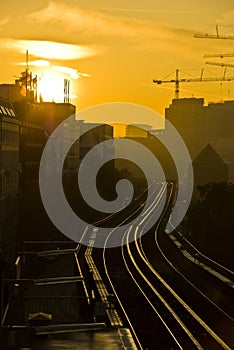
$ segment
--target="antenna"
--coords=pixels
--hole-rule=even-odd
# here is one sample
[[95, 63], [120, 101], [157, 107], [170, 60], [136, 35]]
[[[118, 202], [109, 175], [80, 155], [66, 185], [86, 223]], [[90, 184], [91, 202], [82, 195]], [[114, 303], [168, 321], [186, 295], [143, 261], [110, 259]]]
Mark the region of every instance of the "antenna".
[[64, 103], [70, 103], [70, 80], [66, 79], [64, 79]]
[[28, 66], [28, 50], [26, 50], [26, 69], [30, 68]]
[[26, 50], [26, 61], [25, 76], [25, 80], [26, 96], [26, 100], [28, 103], [28, 50]]

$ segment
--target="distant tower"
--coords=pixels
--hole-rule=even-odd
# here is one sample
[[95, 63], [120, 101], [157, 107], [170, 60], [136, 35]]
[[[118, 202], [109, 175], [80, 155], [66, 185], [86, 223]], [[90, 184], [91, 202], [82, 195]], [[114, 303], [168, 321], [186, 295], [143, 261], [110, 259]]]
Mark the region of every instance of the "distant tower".
[[64, 103], [70, 103], [70, 81], [68, 79], [64, 79]]

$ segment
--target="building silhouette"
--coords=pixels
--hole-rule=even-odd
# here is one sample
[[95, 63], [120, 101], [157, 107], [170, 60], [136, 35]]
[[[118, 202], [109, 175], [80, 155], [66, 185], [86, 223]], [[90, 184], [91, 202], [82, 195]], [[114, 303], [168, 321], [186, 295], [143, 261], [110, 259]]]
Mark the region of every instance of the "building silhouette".
[[0, 99], [0, 176], [0, 257], [6, 262], [8, 270], [13, 262], [15, 255], [15, 246], [16, 228], [18, 213], [19, 178], [19, 172], [20, 168], [19, 159], [19, 133], [20, 129], [18, 116], [13, 106], [10, 102]]
[[[134, 141], [141, 145], [151, 152], [153, 156], [159, 161], [164, 172], [165, 176], [168, 180], [176, 180], [177, 176], [176, 172], [175, 165], [168, 151], [164, 145], [160, 142], [157, 136], [163, 134], [163, 130], [153, 130], [149, 125], [131, 124], [126, 126], [125, 137], [130, 140]], [[140, 188], [145, 188], [146, 185], [147, 187], [146, 178], [144, 173], [144, 169], [140, 169], [134, 162], [127, 161], [127, 160], [118, 158], [118, 153], [116, 153], [116, 158], [115, 164], [117, 169], [125, 176], [130, 180], [137, 183]], [[147, 156], [145, 156], [146, 163], [148, 161], [148, 166], [152, 167], [151, 178], [150, 176], [149, 181], [155, 180], [159, 182], [163, 180], [158, 176], [157, 172], [153, 167], [153, 166], [147, 158]], [[128, 146], [134, 156], [136, 150], [134, 144]]]
[[[20, 166], [19, 179], [19, 211], [18, 230], [16, 238], [18, 249], [22, 240], [27, 239], [33, 239], [40, 234], [48, 238], [51, 236], [47, 233], [52, 231], [54, 235], [57, 232], [48, 218], [41, 201], [39, 187], [39, 170], [41, 157], [46, 143], [48, 139], [57, 126], [68, 117], [76, 112], [76, 107], [69, 103], [37, 102], [37, 77], [32, 78], [32, 74], [27, 68], [15, 82], [15, 84], [0, 84], [0, 97], [12, 105], [18, 117], [18, 121], [20, 125], [19, 140], [19, 162]], [[68, 167], [67, 172], [72, 171]], [[66, 164], [70, 164], [69, 160]], [[40, 221], [40, 225], [36, 224]]]
[[226, 101], [204, 105], [204, 98], [184, 98], [182, 99], [173, 99], [169, 107], [165, 109], [165, 116], [176, 128], [182, 137], [190, 153], [192, 160], [194, 160], [203, 149], [209, 144], [219, 155], [228, 167], [228, 181], [234, 182], [234, 160], [233, 156], [234, 140], [233, 120], [234, 112], [234, 101]]

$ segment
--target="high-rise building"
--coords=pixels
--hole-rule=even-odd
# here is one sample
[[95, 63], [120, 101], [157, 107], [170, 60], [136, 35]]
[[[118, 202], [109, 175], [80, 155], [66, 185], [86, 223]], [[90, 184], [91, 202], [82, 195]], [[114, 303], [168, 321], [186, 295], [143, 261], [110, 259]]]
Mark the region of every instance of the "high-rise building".
[[[41, 238], [48, 236], [45, 229], [50, 227], [52, 233], [54, 229], [46, 214], [40, 197], [39, 182], [39, 170], [41, 158], [45, 145], [50, 136], [57, 126], [70, 115], [75, 113], [75, 106], [68, 103], [64, 104], [50, 103], [35, 103], [24, 101], [13, 102], [14, 107], [17, 112], [21, 124], [20, 131], [20, 146], [19, 157], [22, 170], [20, 174], [20, 198], [19, 233], [18, 240], [28, 239], [32, 240], [41, 233]], [[72, 171], [69, 167], [68, 171]], [[36, 224], [40, 221], [40, 225]]]
[[20, 128], [18, 116], [12, 104], [6, 100], [0, 99], [0, 260], [2, 259], [6, 262], [7, 267], [12, 266], [15, 255], [15, 243], [18, 212], [19, 179], [20, 164], [19, 163], [19, 134]]
[[204, 105], [204, 99], [200, 98], [185, 98], [181, 99], [174, 99], [169, 107], [165, 111], [165, 116], [176, 128], [182, 137], [190, 153], [192, 160], [209, 144], [210, 144], [228, 166], [228, 181], [234, 181], [234, 156], [233, 158], [234, 140], [233, 120], [234, 114], [234, 101], [226, 101]]
[[207, 123], [207, 119], [204, 114], [204, 98], [183, 98], [181, 99], [173, 99], [169, 107], [165, 109], [165, 118], [169, 120], [175, 127], [183, 139], [191, 155], [192, 159], [209, 143], [210, 136], [209, 135], [209, 129]]

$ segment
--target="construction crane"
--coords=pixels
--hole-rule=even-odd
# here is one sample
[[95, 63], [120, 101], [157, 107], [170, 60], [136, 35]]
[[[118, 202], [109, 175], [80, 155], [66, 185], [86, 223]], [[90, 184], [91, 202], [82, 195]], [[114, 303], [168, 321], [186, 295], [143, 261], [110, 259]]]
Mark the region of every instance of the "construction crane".
[[160, 85], [164, 83], [175, 83], [175, 99], [178, 99], [180, 91], [179, 88], [180, 83], [202, 82], [208, 82], [227, 81], [233, 81], [234, 79], [234, 77], [226, 77], [224, 73], [223, 77], [213, 78], [203, 78], [203, 75], [204, 69], [201, 70], [201, 74], [199, 78], [179, 78], [179, 69], [177, 69], [175, 79], [167, 80], [163, 80], [155, 79], [154, 78], [153, 83]]
[[211, 58], [216, 57], [221, 58], [230, 57], [234, 57], [234, 53], [228, 53], [224, 54], [207, 54], [202, 57], [207, 58]]
[[227, 39], [234, 40], [234, 36], [226, 35], [220, 35], [218, 25], [216, 25], [216, 34], [212, 35], [214, 34], [209, 34], [205, 33], [205, 34], [200, 33], [196, 33], [194, 36], [194, 38], [198, 38], [213, 39]]
[[218, 66], [223, 67], [227, 67], [234, 68], [234, 64], [225, 63], [219, 62], [207, 61], [206, 64]]

